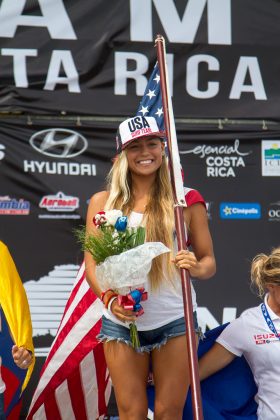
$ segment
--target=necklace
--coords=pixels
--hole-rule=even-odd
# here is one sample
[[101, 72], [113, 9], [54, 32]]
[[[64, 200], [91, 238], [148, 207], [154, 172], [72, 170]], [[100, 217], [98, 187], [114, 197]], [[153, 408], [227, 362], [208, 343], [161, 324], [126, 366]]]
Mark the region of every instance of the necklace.
[[269, 314], [266, 306], [265, 303], [262, 303], [261, 305], [262, 313], [267, 324], [270, 330], [274, 333], [276, 337], [280, 340], [280, 334], [278, 334], [274, 324]]

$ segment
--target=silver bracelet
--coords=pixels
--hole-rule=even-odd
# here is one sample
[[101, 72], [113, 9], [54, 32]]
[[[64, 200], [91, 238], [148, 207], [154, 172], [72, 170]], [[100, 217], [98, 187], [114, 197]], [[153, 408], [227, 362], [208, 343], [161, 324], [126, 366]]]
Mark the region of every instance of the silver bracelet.
[[107, 308], [109, 312], [111, 312], [111, 308], [113, 301], [117, 299], [117, 296], [115, 296], [110, 299], [112, 300], [110, 300]]

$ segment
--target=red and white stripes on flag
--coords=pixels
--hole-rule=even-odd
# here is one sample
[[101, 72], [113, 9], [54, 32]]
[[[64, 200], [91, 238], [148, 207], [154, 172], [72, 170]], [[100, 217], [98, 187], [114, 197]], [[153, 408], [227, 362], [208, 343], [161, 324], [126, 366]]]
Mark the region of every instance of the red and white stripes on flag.
[[74, 419], [85, 420], [94, 420], [102, 417], [106, 414], [106, 410], [111, 391], [111, 384], [103, 352], [103, 345], [95, 338], [101, 327], [102, 303], [94, 294], [87, 283], [85, 276], [84, 263], [79, 271], [69, 299], [66, 305], [58, 331], [42, 370], [39, 382], [33, 397], [27, 418], [29, 420], [70, 420]]

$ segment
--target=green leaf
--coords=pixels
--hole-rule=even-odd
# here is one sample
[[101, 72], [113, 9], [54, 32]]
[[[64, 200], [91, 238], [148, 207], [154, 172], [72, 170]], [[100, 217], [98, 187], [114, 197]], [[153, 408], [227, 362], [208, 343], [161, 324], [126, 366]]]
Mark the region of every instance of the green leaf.
[[90, 253], [97, 264], [101, 263], [109, 256], [121, 254], [121, 253], [140, 245], [144, 243], [145, 239], [145, 229], [142, 227], [132, 228], [128, 228], [123, 232], [117, 231], [114, 227], [102, 225], [94, 234], [86, 232], [86, 227], [82, 226], [74, 231], [78, 241], [82, 246], [82, 250]]

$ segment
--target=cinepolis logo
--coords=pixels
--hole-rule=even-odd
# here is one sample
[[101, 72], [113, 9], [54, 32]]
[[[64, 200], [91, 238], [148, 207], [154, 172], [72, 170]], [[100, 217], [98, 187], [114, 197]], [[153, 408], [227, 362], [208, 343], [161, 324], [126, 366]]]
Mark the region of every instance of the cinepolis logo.
[[223, 219], [260, 219], [261, 215], [261, 207], [259, 203], [221, 203], [220, 206], [220, 217]]
[[79, 133], [72, 130], [55, 128], [56, 129], [49, 129], [43, 130], [33, 134], [29, 141], [31, 146], [38, 152], [44, 155], [56, 158], [71, 158], [77, 156], [81, 154], [87, 149], [88, 145], [86, 138]]

